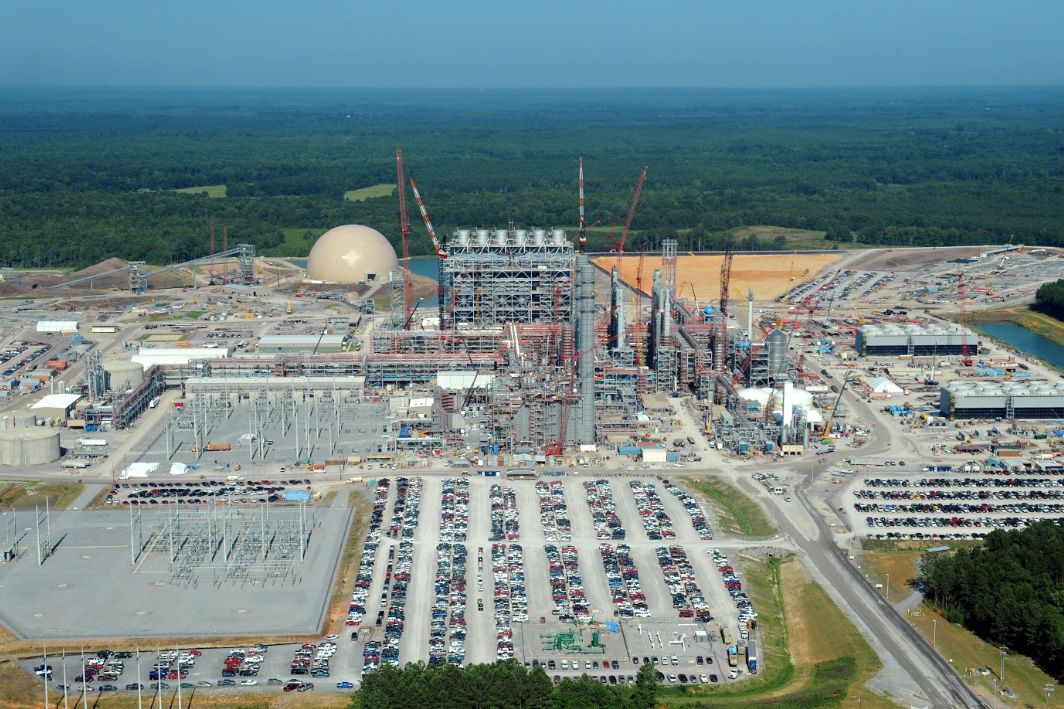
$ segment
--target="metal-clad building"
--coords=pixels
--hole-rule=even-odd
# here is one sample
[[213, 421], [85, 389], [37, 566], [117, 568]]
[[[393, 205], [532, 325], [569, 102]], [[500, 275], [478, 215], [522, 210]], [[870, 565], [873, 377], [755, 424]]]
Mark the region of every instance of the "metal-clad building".
[[1019, 383], [1014, 381], [995, 383], [983, 380], [955, 380], [940, 389], [940, 413], [947, 418], [1059, 419], [1064, 418], [1064, 382], [1029, 382]]
[[258, 352], [299, 352], [322, 353], [334, 353], [341, 352], [346, 339], [345, 335], [312, 334], [314, 335], [268, 335], [261, 337], [257, 347]]
[[962, 354], [963, 339], [962, 333], [967, 332], [968, 354], [975, 354], [978, 344], [978, 336], [969, 329], [963, 328], [958, 324], [942, 325], [891, 324], [881, 325], [868, 324], [861, 327], [855, 332], [855, 348], [861, 356], [941, 356]]

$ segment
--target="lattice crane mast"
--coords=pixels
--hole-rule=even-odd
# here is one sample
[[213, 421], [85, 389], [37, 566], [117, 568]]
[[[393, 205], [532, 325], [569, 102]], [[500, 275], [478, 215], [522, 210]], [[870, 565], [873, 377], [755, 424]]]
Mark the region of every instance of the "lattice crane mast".
[[579, 223], [578, 242], [580, 247], [586, 246], [586, 234], [589, 229], [599, 224], [598, 219], [588, 227], [585, 223], [585, 210], [584, 181], [582, 157], [579, 158], [579, 176], [578, 183], [579, 205]]
[[[734, 252], [729, 247], [725, 253], [720, 272], [721, 285], [720, 306], [720, 320], [717, 333], [722, 348], [720, 352], [724, 357], [727, 343], [727, 323], [729, 295], [728, 291], [730, 284]], [[722, 363], [714, 362], [714, 366], [719, 371], [723, 371]]]
[[411, 234], [411, 229], [407, 211], [404, 173], [401, 149], [397, 147], [396, 151], [397, 171], [397, 178], [402, 246], [402, 264], [404, 271], [404, 329], [409, 329], [412, 318], [412, 289], [413, 285], [410, 271], [409, 238]]
[[621, 262], [627, 237], [632, 223], [643, 185], [644, 185], [648, 166], [644, 166], [638, 179], [635, 186], [633, 196], [624, 229], [619, 240], [613, 238], [612, 233], [607, 237], [613, 242], [616, 247], [618, 273], [620, 272]]

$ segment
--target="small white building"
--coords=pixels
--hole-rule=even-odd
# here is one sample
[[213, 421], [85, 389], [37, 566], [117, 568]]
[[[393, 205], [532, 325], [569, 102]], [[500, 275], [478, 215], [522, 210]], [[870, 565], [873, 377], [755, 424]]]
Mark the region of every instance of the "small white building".
[[647, 463], [667, 463], [667, 450], [663, 447], [646, 447], [642, 449], [642, 462]]

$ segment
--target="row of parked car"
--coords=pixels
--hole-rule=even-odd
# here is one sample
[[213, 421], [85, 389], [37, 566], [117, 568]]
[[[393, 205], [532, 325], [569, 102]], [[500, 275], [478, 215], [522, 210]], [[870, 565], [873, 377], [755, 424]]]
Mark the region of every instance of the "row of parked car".
[[570, 546], [564, 546], [560, 549], [554, 545], [549, 544], [544, 546], [548, 562], [548, 570], [554, 607], [552, 614], [558, 616], [563, 623], [584, 622], [590, 620], [591, 610], [585, 594], [579, 565], [577, 548]]
[[494, 590], [493, 595], [494, 613], [497, 641], [497, 659], [511, 659], [514, 655], [512, 622], [528, 622], [528, 606], [523, 559], [523, 547], [518, 544], [506, 544], [496, 543], [491, 546], [491, 556]]
[[695, 618], [706, 623], [712, 619], [709, 605], [697, 584], [693, 568], [683, 547], [679, 545], [656, 547], [656, 553], [666, 584], [671, 594], [673, 607], [677, 609], [681, 618]]
[[[993, 488], [1028, 487], [1032, 488], [1047, 487], [1064, 487], [1064, 479], [1058, 478], [969, 478], [922, 478], [911, 481], [911, 485], [916, 488], [935, 487]], [[901, 486], [908, 486], [910, 481], [897, 481], [905, 484]], [[869, 482], [865, 480], [865, 485], [872, 486]]]
[[[359, 626], [366, 614], [373, 579], [373, 572], [377, 550], [380, 544], [381, 530], [390, 488], [390, 480], [382, 477], [377, 482], [374, 493], [374, 500], [359, 569], [356, 578], [345, 623], [349, 627]], [[357, 631], [352, 631], [352, 639], [357, 639]]]
[[[395, 562], [390, 595], [388, 599], [384, 638], [380, 659], [381, 663], [399, 666], [399, 644], [405, 628], [405, 610], [413, 562], [414, 546], [412, 542], [404, 539], [399, 545]], [[386, 605], [384, 594], [382, 594], [382, 607]]]
[[[264, 661], [267, 647], [260, 643], [245, 649], [235, 649], [229, 652], [224, 659], [221, 674], [221, 678], [232, 678], [238, 676], [252, 678], [257, 676], [260, 663]], [[180, 659], [181, 666], [185, 666], [185, 659]], [[149, 675], [150, 680], [156, 678]], [[171, 675], [168, 679], [175, 679]], [[183, 667], [182, 671], [188, 672]]]
[[545, 540], [549, 542], [566, 542], [571, 541], [571, 523], [568, 516], [562, 481], [553, 481], [549, 483], [542, 481], [536, 481], [535, 490], [539, 500], [542, 524]]
[[396, 482], [396, 499], [394, 504], [392, 517], [388, 532], [388, 536], [395, 539], [412, 539], [419, 511], [420, 494], [424, 483], [420, 477], [409, 479], [405, 477], [397, 477]]
[[462, 667], [465, 658], [466, 620], [465, 614], [467, 601], [466, 582], [467, 553], [465, 544], [442, 542], [437, 547], [438, 560], [435, 584], [435, 599], [431, 611], [429, 650], [429, 664], [441, 664], [445, 662]]
[[4, 351], [0, 356], [0, 366], [4, 367], [3, 376], [8, 377], [12, 376], [21, 368], [29, 364], [34, 360], [43, 355], [51, 349], [52, 345], [45, 343], [33, 343], [28, 346], [37, 348], [28, 354], [25, 354], [30, 347], [22, 346]]
[[671, 484], [667, 480], [663, 482], [667, 486], [667, 490], [671, 493], [678, 499], [690, 516], [693, 528], [699, 536], [701, 540], [706, 541], [713, 539], [713, 535], [708, 523], [707, 516], [698, 503], [696, 499], [678, 487]]
[[519, 517], [517, 507], [515, 490], [511, 487], [505, 487], [498, 484], [492, 484], [489, 490], [491, 527], [489, 541], [495, 542], [504, 541], [518, 541], [520, 537], [519, 528]]
[[[743, 591], [741, 582], [726, 556], [717, 549], [711, 549], [707, 553], [711, 556], [716, 567], [721, 574], [727, 590], [736, 605], [739, 615], [740, 627], [756, 627], [757, 614], [748, 598], [747, 594]], [[744, 628], [741, 632], [742, 639], [747, 639], [747, 632]]]
[[911, 504], [889, 503], [854, 503], [855, 510], [862, 513], [874, 512], [926, 514], [995, 513], [1024, 514], [1059, 514], [1064, 512], [1064, 505], [1055, 504], [1019, 502], [1006, 504], [993, 504], [986, 502], [920, 502]]
[[336, 651], [336, 643], [332, 641], [325, 641], [320, 644], [310, 643], [303, 643], [300, 648], [296, 649], [290, 666], [292, 675], [309, 675], [318, 678], [325, 678], [330, 677], [329, 660]]
[[469, 480], [462, 478], [445, 478], [443, 484], [441, 514], [441, 520], [439, 536], [440, 541], [449, 541], [466, 542], [468, 527], [469, 499]]
[[616, 552], [611, 544], [603, 543], [600, 548], [605, 573], [615, 612], [620, 618], [649, 617], [650, 613], [645, 594], [642, 589], [637, 570], [631, 555], [630, 547], [626, 544], [618, 545]]
[[857, 490], [854, 495], [860, 499], [881, 500], [1013, 500], [1036, 499], [1045, 500], [1064, 499], [1064, 490], [1051, 490], [1011, 488], [990, 490], [986, 489], [912, 490], [904, 492], [880, 490]]
[[600, 480], [586, 481], [584, 485], [587, 502], [591, 515], [597, 538], [601, 540], [625, 540], [625, 531], [617, 514], [609, 480], [601, 479]]
[[656, 491], [655, 484], [638, 480], [632, 480], [629, 484], [645, 530], [650, 540], [659, 541], [663, 539], [675, 539], [676, 534], [673, 528], [671, 519], [665, 511], [661, 500]]

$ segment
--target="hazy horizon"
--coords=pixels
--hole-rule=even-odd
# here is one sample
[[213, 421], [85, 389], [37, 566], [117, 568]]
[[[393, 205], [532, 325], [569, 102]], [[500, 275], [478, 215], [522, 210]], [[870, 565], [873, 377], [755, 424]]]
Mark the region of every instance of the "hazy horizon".
[[650, 4], [628, 0], [548, 1], [520, 5], [474, 0], [445, 3], [410, 0], [400, 6], [327, 0], [298, 6], [276, 0], [236, 0], [226, 3], [189, 0], [179, 6], [104, 0], [89, 4], [57, 0], [50, 3], [5, 3], [0, 6], [0, 85], [26, 87], [508, 89], [654, 88], [785, 89], [1056, 86], [1064, 83], [1064, 52], [1056, 35], [1064, 19], [1064, 4], [1043, 0], [1005, 5], [987, 0], [898, 1], [876, 4], [831, 0], [767, 0], [753, 5], [680, 0]]

